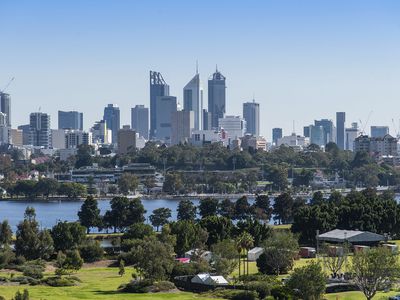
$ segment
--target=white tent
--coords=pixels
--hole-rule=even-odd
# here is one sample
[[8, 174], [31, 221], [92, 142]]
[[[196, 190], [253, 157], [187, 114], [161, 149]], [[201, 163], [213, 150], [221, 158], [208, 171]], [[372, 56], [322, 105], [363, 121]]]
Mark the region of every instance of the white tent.
[[256, 261], [264, 251], [264, 249], [260, 247], [256, 247], [254, 248], [250, 250], [249, 249], [248, 256], [248, 260], [251, 261]]
[[201, 273], [203, 274], [198, 274], [192, 278], [191, 282], [194, 283], [207, 285], [218, 286], [223, 285], [227, 285], [230, 283], [222, 276], [210, 276], [212, 275], [205, 273]]

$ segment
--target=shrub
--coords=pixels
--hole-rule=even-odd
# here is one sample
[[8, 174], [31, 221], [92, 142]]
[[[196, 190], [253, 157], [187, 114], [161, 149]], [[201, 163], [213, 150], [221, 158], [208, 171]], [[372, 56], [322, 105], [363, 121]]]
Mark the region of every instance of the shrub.
[[262, 299], [263, 299], [268, 296], [271, 295], [271, 290], [272, 286], [271, 283], [263, 281], [253, 281], [255, 282], [250, 282], [246, 285], [248, 290], [255, 291], [257, 292], [259, 298]]
[[100, 246], [100, 242], [92, 240], [91, 240], [79, 247], [80, 254], [84, 261], [87, 262], [93, 262], [101, 260], [103, 256], [104, 252], [103, 248]]
[[42, 279], [43, 277], [43, 271], [44, 271], [42, 267], [33, 265], [27, 265], [29, 266], [25, 266], [23, 270], [23, 274], [24, 276], [31, 277], [37, 279]]
[[76, 285], [75, 281], [70, 278], [60, 277], [49, 277], [43, 280], [42, 279], [42, 283], [46, 284], [53, 287], [65, 287], [72, 286]]
[[289, 289], [283, 286], [276, 286], [271, 289], [271, 295], [275, 298], [273, 299], [282, 300], [290, 300], [293, 298]]
[[13, 251], [11, 249], [7, 248], [0, 251], [0, 269], [3, 268], [7, 267], [9, 264], [15, 260], [15, 255]]
[[123, 285], [120, 286], [119, 289], [121, 292], [128, 293], [148, 293], [152, 284], [153, 283], [149, 280], [141, 280], [137, 281], [133, 281], [127, 284]]
[[258, 299], [258, 296], [256, 292], [254, 291], [241, 291], [235, 295], [231, 298], [229, 299], [234, 300], [254, 300]]
[[25, 284], [36, 285], [40, 283], [40, 281], [34, 278], [26, 276], [18, 276], [10, 278], [10, 282], [16, 282], [20, 284]]
[[149, 288], [151, 288], [151, 292], [167, 292], [176, 289], [176, 287], [173, 282], [167, 281], [160, 281], [158, 282], [154, 282], [152, 286]]
[[17, 300], [28, 300], [30, 299], [28, 290], [24, 289], [23, 293], [19, 292], [21, 291], [17, 291], [17, 293], [16, 293], [14, 298], [12, 299]]
[[257, 293], [254, 291], [234, 290], [230, 290], [219, 288], [217, 288], [217, 289], [210, 293], [212, 297], [221, 298], [232, 300], [253, 300], [258, 299]]
[[9, 278], [2, 276], [0, 276], [0, 282], [9, 282]]
[[26, 263], [26, 260], [24, 256], [18, 255], [20, 256], [16, 256], [15, 260], [12, 262], [16, 265], [22, 265]]

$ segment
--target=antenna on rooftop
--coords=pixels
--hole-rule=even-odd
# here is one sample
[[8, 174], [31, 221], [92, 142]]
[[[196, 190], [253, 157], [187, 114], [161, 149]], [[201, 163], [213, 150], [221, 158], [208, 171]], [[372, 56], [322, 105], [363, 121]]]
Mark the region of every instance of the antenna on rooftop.
[[293, 120], [293, 134], [295, 134], [295, 120]]

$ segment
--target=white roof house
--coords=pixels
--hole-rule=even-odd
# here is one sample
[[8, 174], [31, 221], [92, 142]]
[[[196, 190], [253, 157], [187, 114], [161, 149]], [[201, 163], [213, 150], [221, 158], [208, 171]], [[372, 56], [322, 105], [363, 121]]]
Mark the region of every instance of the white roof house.
[[255, 261], [259, 258], [262, 253], [264, 253], [264, 248], [258, 247], [256, 247], [248, 251], [248, 260], [251, 261]]
[[318, 236], [318, 240], [330, 242], [335, 242], [342, 243], [346, 241], [350, 243], [374, 243], [379, 242], [385, 240], [385, 237], [382, 235], [370, 232], [364, 231], [348, 230], [344, 230], [336, 229], [325, 233]]
[[191, 282], [200, 284], [218, 286], [223, 285], [227, 285], [230, 283], [222, 276], [213, 276], [207, 273], [203, 273], [197, 275], [192, 278]]

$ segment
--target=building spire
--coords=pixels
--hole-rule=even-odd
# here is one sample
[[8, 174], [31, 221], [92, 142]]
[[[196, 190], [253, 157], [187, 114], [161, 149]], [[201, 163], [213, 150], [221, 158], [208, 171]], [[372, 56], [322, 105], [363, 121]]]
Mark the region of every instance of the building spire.
[[218, 67], [216, 63], [216, 73], [218, 73]]
[[199, 74], [198, 69], [198, 60], [196, 60], [196, 75]]

